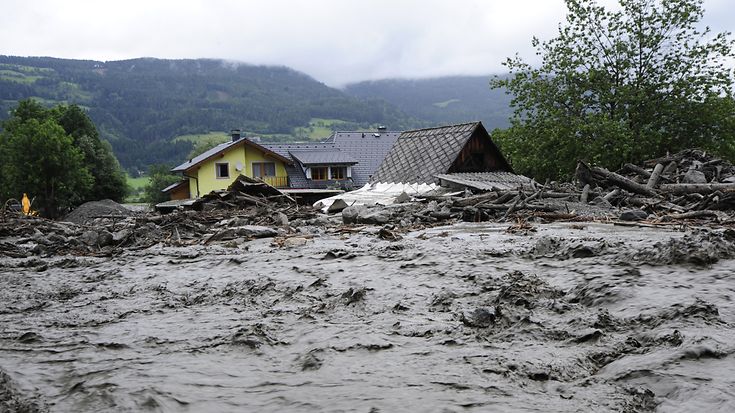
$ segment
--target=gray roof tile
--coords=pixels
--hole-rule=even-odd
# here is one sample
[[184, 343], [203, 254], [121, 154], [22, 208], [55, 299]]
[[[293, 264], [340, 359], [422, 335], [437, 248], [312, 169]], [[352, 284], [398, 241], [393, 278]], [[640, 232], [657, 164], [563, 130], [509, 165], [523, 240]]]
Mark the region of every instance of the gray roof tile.
[[[401, 132], [385, 131], [346, 132], [338, 131], [322, 142], [263, 144], [266, 148], [283, 156], [298, 158], [298, 154], [309, 151], [325, 152], [323, 155], [310, 155], [315, 157], [321, 156], [327, 159], [326, 152], [333, 152], [335, 159], [343, 159], [348, 156], [356, 163], [352, 166], [352, 180], [355, 187], [360, 187], [368, 183], [371, 177], [393, 146]], [[308, 187], [301, 184], [312, 182], [303, 177], [304, 183], [299, 177], [292, 181], [292, 187]], [[298, 172], [288, 168], [289, 175]], [[301, 169], [299, 166], [294, 169]]]
[[434, 175], [448, 172], [451, 165], [464, 146], [481, 123], [477, 122], [409, 131], [402, 133], [375, 173], [372, 180], [378, 182], [429, 183], [434, 182]]
[[330, 150], [301, 150], [303, 151], [293, 150], [289, 151], [293, 158], [298, 161], [303, 165], [307, 166], [314, 165], [328, 165], [333, 164], [350, 165], [358, 163], [353, 157], [348, 154], [337, 149], [332, 149]]

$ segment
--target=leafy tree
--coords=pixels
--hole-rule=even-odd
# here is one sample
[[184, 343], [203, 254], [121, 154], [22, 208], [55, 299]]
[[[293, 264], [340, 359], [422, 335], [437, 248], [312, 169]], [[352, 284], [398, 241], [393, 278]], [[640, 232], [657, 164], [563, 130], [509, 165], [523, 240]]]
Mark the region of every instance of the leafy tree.
[[12, 131], [5, 131], [2, 140], [3, 163], [2, 167], [3, 187], [6, 192], [3, 196], [19, 198], [25, 192], [36, 199], [34, 205], [39, 206], [43, 215], [49, 217], [55, 217], [68, 208], [79, 203], [82, 195], [93, 185], [93, 178], [84, 165], [82, 152], [73, 145], [73, 139], [57, 124], [51, 119], [40, 120], [31, 118], [13, 126]]
[[35, 100], [24, 100], [11, 112], [11, 117], [2, 124], [4, 131], [0, 140], [0, 199], [17, 198], [24, 192], [37, 198], [36, 204], [41, 206], [45, 216], [54, 217], [65, 209], [86, 201], [108, 198], [121, 202], [127, 191], [125, 177], [108, 144], [99, 139], [99, 135], [94, 125], [81, 108], [75, 105], [67, 106], [62, 105], [48, 110]]
[[168, 195], [160, 191], [172, 184], [181, 180], [180, 176], [175, 175], [170, 172], [170, 167], [164, 164], [157, 164], [151, 166], [149, 169], [150, 182], [145, 188], [145, 201], [152, 205], [170, 200], [169, 199]]
[[118, 202], [122, 202], [128, 191], [125, 175], [119, 163], [113, 154], [109, 143], [100, 140], [98, 131], [94, 124], [84, 111], [78, 105], [60, 105], [51, 110], [52, 115], [68, 134], [74, 138], [74, 143], [82, 152], [84, 156], [84, 162], [94, 179], [94, 184], [87, 193], [83, 195], [84, 201], [107, 199], [111, 199]]
[[571, 174], [578, 158], [613, 168], [625, 162], [633, 162], [689, 147], [697, 146], [712, 150], [732, 159], [735, 155], [732, 85], [732, 70], [725, 67], [725, 61], [733, 57], [733, 43], [726, 33], [711, 35], [709, 28], [700, 31], [695, 27], [703, 15], [702, 0], [619, 0], [620, 8], [607, 10], [592, 0], [566, 0], [567, 9], [566, 24], [560, 25], [558, 36], [546, 43], [534, 38], [532, 43], [542, 57], [541, 67], [534, 68], [517, 56], [504, 62], [513, 76], [491, 80], [492, 88], [505, 87], [514, 97], [512, 101], [514, 112], [509, 130], [497, 131], [495, 136], [512, 161], [517, 170], [540, 178], [549, 177], [556, 178]]

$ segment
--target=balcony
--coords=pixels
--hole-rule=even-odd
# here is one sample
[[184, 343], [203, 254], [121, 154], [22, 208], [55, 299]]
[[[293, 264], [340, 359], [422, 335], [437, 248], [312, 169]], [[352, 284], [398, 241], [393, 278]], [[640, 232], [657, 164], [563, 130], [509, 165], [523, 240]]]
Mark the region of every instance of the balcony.
[[255, 179], [259, 179], [268, 184], [276, 188], [289, 188], [288, 176], [263, 176], [261, 177], [255, 177]]

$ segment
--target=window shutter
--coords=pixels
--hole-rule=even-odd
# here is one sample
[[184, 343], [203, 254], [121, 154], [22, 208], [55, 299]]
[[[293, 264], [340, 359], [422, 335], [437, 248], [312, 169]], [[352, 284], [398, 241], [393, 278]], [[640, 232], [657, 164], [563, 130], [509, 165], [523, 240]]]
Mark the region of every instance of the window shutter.
[[346, 169], [346, 178], [350, 178], [352, 177], [351, 174], [351, 166], [347, 166]]
[[308, 179], [312, 179], [311, 174], [311, 168], [306, 168], [306, 178]]

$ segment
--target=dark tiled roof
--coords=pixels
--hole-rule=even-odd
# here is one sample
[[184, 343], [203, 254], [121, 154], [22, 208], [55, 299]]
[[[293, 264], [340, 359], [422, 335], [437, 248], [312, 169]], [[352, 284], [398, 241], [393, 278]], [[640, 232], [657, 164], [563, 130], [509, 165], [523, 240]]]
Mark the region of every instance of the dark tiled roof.
[[370, 178], [378, 168], [383, 160], [390, 151], [401, 133], [389, 131], [371, 132], [343, 132], [339, 131], [331, 135], [324, 143], [331, 143], [341, 151], [347, 153], [357, 160], [357, 164], [352, 167], [352, 177], [355, 187], [360, 187], [369, 182]]
[[474, 132], [481, 125], [480, 121], [462, 124], [408, 131], [402, 133], [373, 176], [372, 181], [376, 182], [429, 183], [434, 182], [434, 175], [447, 173], [452, 164]]
[[265, 146], [252, 141], [246, 138], [242, 138], [236, 141], [231, 141], [220, 144], [182, 164], [172, 169], [172, 172], [182, 172], [210, 158], [239, 144], [244, 144], [253, 147], [286, 163], [290, 163], [293, 162], [288, 155], [283, 155], [275, 151], [269, 149]]
[[299, 151], [293, 150], [290, 153], [294, 159], [298, 161], [303, 165], [307, 166], [312, 165], [328, 165], [333, 164], [348, 165], [358, 163], [355, 159], [348, 154], [337, 149], [333, 149], [328, 151], [312, 150]]
[[290, 152], [295, 151], [327, 151], [335, 149], [337, 148], [331, 143], [312, 142], [294, 142], [292, 143], [265, 143], [261, 145], [266, 148], [282, 156], [291, 158]]

